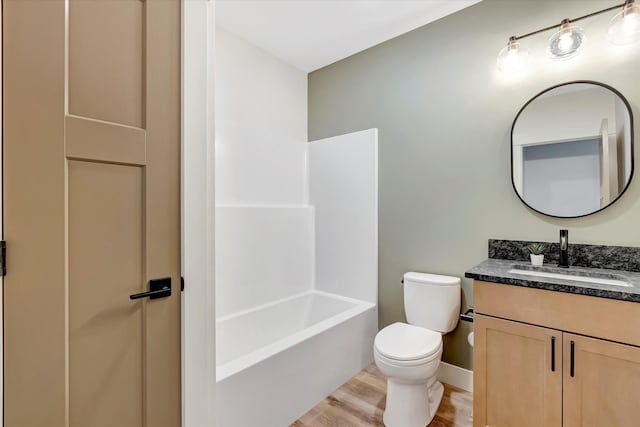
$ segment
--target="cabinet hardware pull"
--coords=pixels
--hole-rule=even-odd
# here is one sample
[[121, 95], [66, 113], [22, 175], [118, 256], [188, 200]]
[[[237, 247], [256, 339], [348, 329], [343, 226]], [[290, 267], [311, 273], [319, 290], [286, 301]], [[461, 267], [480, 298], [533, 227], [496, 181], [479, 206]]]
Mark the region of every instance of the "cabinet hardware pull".
[[551, 371], [554, 372], [555, 372], [555, 349], [556, 339], [557, 338], [553, 337], [551, 339]]
[[574, 378], [574, 373], [575, 349], [575, 345], [574, 341], [570, 341], [570, 377]]

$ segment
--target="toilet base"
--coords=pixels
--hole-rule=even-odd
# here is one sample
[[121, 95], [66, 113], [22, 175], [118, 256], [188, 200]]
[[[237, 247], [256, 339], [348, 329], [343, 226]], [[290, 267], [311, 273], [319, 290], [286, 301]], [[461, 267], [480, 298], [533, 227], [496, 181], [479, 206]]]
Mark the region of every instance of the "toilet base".
[[386, 427], [424, 427], [430, 423], [433, 419], [441, 402], [444, 390], [442, 383], [433, 379], [424, 383], [418, 384], [411, 384], [395, 381], [389, 378], [387, 382], [387, 387], [386, 408], [383, 416], [383, 420]]

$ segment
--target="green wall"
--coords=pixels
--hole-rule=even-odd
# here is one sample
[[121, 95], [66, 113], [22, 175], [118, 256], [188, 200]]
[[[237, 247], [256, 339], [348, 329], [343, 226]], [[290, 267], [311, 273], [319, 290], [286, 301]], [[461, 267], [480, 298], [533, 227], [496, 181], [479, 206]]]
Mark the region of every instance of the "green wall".
[[[380, 168], [379, 221], [379, 288], [380, 328], [404, 318], [401, 278], [405, 271], [422, 271], [463, 277], [465, 271], [487, 257], [487, 239], [496, 238], [555, 241], [560, 228], [569, 228], [572, 242], [639, 246], [640, 242], [640, 177], [636, 177], [622, 198], [603, 212], [581, 219], [555, 219], [534, 213], [521, 203], [513, 191], [510, 176], [510, 127], [517, 112], [528, 99], [551, 85], [578, 79], [602, 81], [620, 90], [632, 105], [636, 119], [636, 140], [640, 100], [640, 44], [615, 49], [606, 42], [606, 27], [613, 14], [609, 13], [580, 23], [587, 33], [587, 45], [580, 56], [568, 61], [554, 62], [547, 59], [545, 47], [551, 31], [523, 41], [532, 51], [531, 72], [514, 78], [501, 75], [495, 68], [496, 56], [511, 34], [521, 34], [615, 4], [611, 1], [566, 0], [504, 1], [486, 0], [469, 8], [314, 72], [309, 77], [309, 139], [313, 140], [374, 127], [379, 129]], [[465, 340], [471, 326], [463, 322], [445, 340], [444, 361], [467, 368], [472, 368], [472, 354]], [[463, 279], [463, 310], [473, 299], [471, 280]]]

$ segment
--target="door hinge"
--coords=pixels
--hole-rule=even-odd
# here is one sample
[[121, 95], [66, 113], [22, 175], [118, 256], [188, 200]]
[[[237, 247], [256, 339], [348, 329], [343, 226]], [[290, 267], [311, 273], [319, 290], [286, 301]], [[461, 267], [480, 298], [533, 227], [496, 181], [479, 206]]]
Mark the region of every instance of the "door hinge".
[[184, 291], [184, 277], [181, 276], [180, 281], [180, 286], [181, 292]]
[[6, 277], [6, 241], [2, 240], [1, 242], [0, 240], [0, 276], [4, 277], [5, 275]]

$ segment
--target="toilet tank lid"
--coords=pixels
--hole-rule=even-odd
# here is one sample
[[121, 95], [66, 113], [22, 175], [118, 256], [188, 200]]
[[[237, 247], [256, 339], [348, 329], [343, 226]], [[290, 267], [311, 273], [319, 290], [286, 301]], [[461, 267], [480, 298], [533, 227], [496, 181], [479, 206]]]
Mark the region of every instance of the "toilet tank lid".
[[408, 272], [404, 274], [404, 278], [405, 282], [410, 281], [420, 283], [427, 283], [435, 285], [450, 286], [460, 285], [461, 280], [457, 277], [448, 276], [431, 274], [427, 273], [412, 272]]

